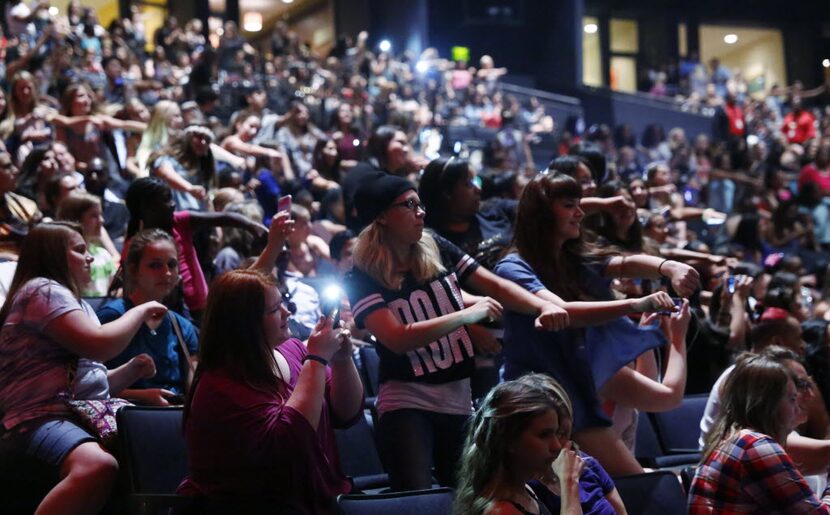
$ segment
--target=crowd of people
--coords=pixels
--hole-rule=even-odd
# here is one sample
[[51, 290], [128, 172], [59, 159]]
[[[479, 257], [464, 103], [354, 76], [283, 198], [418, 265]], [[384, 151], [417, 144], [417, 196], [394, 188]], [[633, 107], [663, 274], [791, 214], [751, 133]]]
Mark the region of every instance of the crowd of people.
[[[198, 19], [181, 28], [172, 16], [154, 36], [154, 50], [148, 53], [139, 10], [103, 30], [92, 11], [73, 0], [65, 16], [54, 16], [44, 1], [33, 5], [9, 2], [0, 110], [0, 284], [5, 301], [0, 312], [0, 407], [4, 443], [57, 469], [59, 481], [39, 505], [38, 513], [94, 512], [104, 507], [116, 483], [118, 462], [104, 441], [81, 421], [73, 401], [122, 399], [151, 406], [182, 405], [190, 471], [178, 492], [210, 503], [258, 499], [286, 510], [328, 514], [335, 497], [353, 489], [340, 467], [334, 430], [363, 417], [365, 391], [353, 359], [361, 345], [377, 349], [380, 387], [372, 409], [380, 454], [393, 491], [455, 486], [457, 513], [622, 513], [625, 509], [611, 477], [644, 472], [634, 449], [638, 410], [662, 412], [678, 406], [686, 393], [711, 393], [701, 437], [704, 460], [691, 486], [690, 506], [695, 513], [731, 509], [830, 510], [822, 476], [830, 464], [830, 331], [830, 120], [797, 85], [757, 103], [726, 89], [711, 136], [653, 125], [640, 137], [628, 127], [591, 126], [584, 134], [556, 127], [541, 102], [504, 95], [498, 81], [507, 72], [484, 55], [477, 66], [442, 59], [432, 48], [419, 56], [372, 51], [367, 34], [341, 38], [326, 56], [317, 55], [282, 23], [255, 50], [229, 21], [205, 38]], [[450, 127], [488, 127], [493, 137], [478, 149], [446, 138]], [[550, 163], [536, 163], [530, 147], [555, 134]], [[747, 473], [758, 479], [748, 485], [734, 478]]]

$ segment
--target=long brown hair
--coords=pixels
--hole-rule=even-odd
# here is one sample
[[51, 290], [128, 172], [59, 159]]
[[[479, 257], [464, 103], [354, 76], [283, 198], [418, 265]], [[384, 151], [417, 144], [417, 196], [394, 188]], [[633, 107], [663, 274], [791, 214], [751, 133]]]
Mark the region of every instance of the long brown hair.
[[[178, 132], [175, 136], [171, 136], [165, 146], [151, 153], [147, 162], [148, 167], [155, 171], [155, 162], [160, 157], [167, 156], [171, 157], [181, 165], [187, 172], [189, 176], [197, 178], [205, 188], [214, 188], [216, 184], [216, 167], [212, 152], [208, 152], [203, 156], [198, 156], [192, 148], [192, 141], [193, 133], [183, 130]], [[191, 124], [184, 128], [186, 129], [192, 125], [209, 128], [205, 125], [197, 124]]]
[[77, 285], [69, 268], [67, 257], [67, 250], [70, 246], [70, 237], [73, 231], [84, 237], [81, 225], [72, 222], [60, 221], [39, 224], [32, 229], [23, 240], [16, 270], [7, 295], [5, 302], [0, 310], [0, 327], [4, 323], [17, 294], [21, 287], [31, 279], [42, 277], [59, 283], [72, 291], [76, 298], [80, 298], [80, 289], [82, 285]]
[[587, 298], [583, 288], [580, 284], [580, 266], [584, 258], [597, 256], [600, 252], [584, 242], [582, 232], [579, 238], [566, 241], [557, 254], [554, 229], [559, 223], [552, 208], [553, 201], [562, 198], [578, 200], [582, 197], [581, 186], [571, 177], [562, 173], [541, 173], [532, 179], [525, 188], [519, 201], [514, 232], [513, 247], [530, 266], [547, 288], [567, 301], [580, 300], [596, 300]]
[[281, 383], [272, 345], [278, 342], [270, 342], [266, 340], [263, 318], [266, 308], [266, 290], [277, 287], [273, 279], [255, 270], [245, 269], [231, 271], [222, 275], [212, 283], [208, 297], [204, 318], [200, 329], [199, 360], [192, 387], [189, 392], [184, 414], [187, 419], [193, 395], [204, 372], [214, 370], [221, 370], [233, 379], [243, 382], [260, 391], [281, 392]]
[[703, 455], [703, 461], [722, 444], [742, 429], [750, 429], [767, 435], [783, 444], [787, 436], [779, 422], [778, 410], [779, 404], [786, 394], [788, 380], [796, 381], [795, 373], [784, 364], [766, 354], [755, 354], [746, 352], [739, 357], [735, 367], [724, 383], [721, 394], [721, 409], [715, 421], [714, 426], [706, 437]]

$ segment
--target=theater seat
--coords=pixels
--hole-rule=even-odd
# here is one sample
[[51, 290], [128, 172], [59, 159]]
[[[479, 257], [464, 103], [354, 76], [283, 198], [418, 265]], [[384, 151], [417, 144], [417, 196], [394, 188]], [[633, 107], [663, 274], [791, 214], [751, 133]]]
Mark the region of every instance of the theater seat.
[[182, 408], [130, 406], [120, 410], [117, 415], [122, 470], [126, 477], [127, 489], [127, 501], [131, 513], [144, 514], [166, 513], [168, 508], [184, 511], [191, 509], [192, 502], [190, 498], [176, 495], [175, 491], [187, 473], [187, 459], [186, 446], [182, 430]]
[[682, 514], [687, 512], [686, 503], [686, 496], [681, 486], [678, 478], [674, 473], [667, 471], [658, 471], [649, 473], [628, 476], [614, 477], [613, 480], [629, 515], [655, 515]]
[[389, 483], [388, 475], [384, 471], [376, 446], [374, 435], [371, 425], [371, 414], [364, 410], [364, 415], [352, 427], [345, 429], [336, 429], [335, 433], [340, 461], [343, 472], [352, 479], [355, 490], [367, 490], [387, 487]]
[[372, 346], [364, 346], [359, 349], [360, 358], [362, 366], [362, 370], [365, 390], [365, 395], [370, 398], [374, 398], [378, 395], [379, 389], [379, 357], [376, 349]]
[[449, 515], [452, 510], [453, 494], [450, 488], [436, 488], [436, 489], [366, 495], [342, 495], [337, 498], [337, 506], [342, 515]]
[[700, 422], [703, 417], [708, 398], [708, 394], [685, 396], [680, 407], [661, 413], [655, 413], [651, 415], [654, 423], [658, 438], [665, 453], [670, 454], [698, 453], [698, 441], [700, 433]]
[[651, 419], [650, 414], [641, 411], [639, 414], [636, 436], [635, 451], [635, 457], [642, 466], [652, 468], [674, 468], [697, 463], [700, 459], [700, 454], [697, 452], [670, 454], [665, 452], [658, 437]]

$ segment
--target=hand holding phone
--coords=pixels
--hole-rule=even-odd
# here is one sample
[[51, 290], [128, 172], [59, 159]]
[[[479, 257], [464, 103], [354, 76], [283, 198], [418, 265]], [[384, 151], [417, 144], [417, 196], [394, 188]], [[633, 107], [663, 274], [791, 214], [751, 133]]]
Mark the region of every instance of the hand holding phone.
[[292, 205], [292, 195], [286, 195], [278, 198], [277, 211], [280, 212], [285, 211], [290, 214]]

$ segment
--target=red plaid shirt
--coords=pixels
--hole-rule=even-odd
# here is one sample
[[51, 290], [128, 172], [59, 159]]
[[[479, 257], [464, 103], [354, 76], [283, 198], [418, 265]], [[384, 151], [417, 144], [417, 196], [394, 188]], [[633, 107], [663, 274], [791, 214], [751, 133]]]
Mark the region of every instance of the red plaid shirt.
[[799, 514], [830, 514], [830, 483], [825, 490], [821, 501], [816, 497], [783, 448], [769, 436], [748, 430], [742, 430], [712, 453], [697, 471], [692, 483], [689, 495], [689, 513], [693, 515], [699, 514], [776, 513]]

